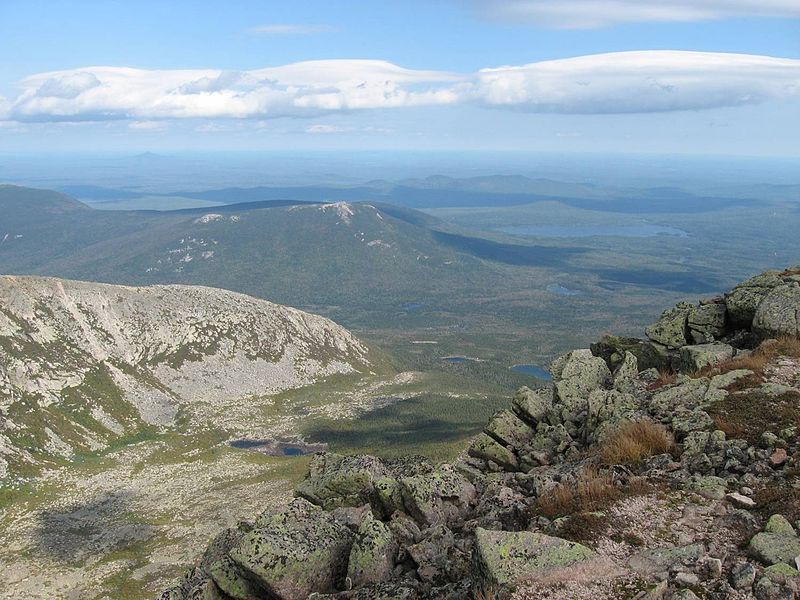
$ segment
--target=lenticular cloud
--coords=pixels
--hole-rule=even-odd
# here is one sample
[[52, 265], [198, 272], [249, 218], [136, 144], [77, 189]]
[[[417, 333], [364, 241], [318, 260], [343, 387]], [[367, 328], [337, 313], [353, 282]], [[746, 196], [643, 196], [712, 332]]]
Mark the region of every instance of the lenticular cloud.
[[693, 110], [760, 103], [772, 99], [795, 97], [800, 94], [800, 61], [751, 55], [668, 51], [648, 51], [605, 54], [542, 62], [525, 65], [482, 70], [478, 75], [475, 91], [476, 98], [485, 104], [535, 112], [579, 113], [636, 113]]
[[580, 114], [679, 111], [743, 105], [800, 97], [800, 61], [752, 55], [669, 51], [645, 51], [604, 54], [487, 69], [465, 74], [406, 69], [385, 61], [361, 60], [333, 60], [305, 62], [249, 71], [191, 70], [147, 70], [116, 67], [93, 67], [35, 75], [22, 80], [20, 95], [0, 103], [0, 118], [15, 121], [96, 121], [122, 119], [137, 121], [202, 118], [207, 119], [256, 119], [312, 116], [334, 112], [465, 103], [524, 111]]

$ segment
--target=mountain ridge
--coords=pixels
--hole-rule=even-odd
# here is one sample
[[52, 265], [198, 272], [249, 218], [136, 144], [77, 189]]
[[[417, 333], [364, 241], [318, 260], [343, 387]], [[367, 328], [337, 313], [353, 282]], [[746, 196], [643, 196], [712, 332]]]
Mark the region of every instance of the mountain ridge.
[[308, 385], [322, 376], [370, 370], [369, 349], [343, 328], [328, 319], [238, 293], [201, 286], [167, 285], [144, 287], [119, 286], [41, 277], [0, 276], [0, 406], [2, 410], [2, 475], [8, 475], [15, 467], [24, 471], [42, 464], [72, 459], [78, 451], [98, 451], [119, 437], [150, 429], [172, 428], [179, 419], [190, 429], [202, 428], [204, 420], [216, 418], [233, 429], [248, 409], [241, 399]]

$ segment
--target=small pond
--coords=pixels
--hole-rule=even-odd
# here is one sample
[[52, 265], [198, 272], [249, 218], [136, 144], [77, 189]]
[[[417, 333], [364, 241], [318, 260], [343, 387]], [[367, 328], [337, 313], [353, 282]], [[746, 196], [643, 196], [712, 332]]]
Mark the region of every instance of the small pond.
[[310, 444], [300, 440], [286, 441], [271, 439], [246, 439], [230, 440], [229, 445], [234, 448], [252, 450], [271, 456], [282, 456], [293, 457], [323, 451], [327, 449], [327, 444]]
[[464, 356], [447, 356], [441, 358], [446, 362], [456, 364], [460, 364], [472, 362], [478, 362], [478, 359]]
[[533, 376], [543, 380], [550, 381], [552, 378], [551, 374], [545, 369], [537, 365], [529, 364], [519, 364], [511, 366], [511, 370], [520, 373]]

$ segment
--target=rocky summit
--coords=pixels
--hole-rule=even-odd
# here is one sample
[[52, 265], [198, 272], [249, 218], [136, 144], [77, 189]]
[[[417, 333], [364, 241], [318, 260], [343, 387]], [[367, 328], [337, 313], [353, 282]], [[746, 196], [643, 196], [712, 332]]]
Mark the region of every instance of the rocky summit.
[[756, 598], [762, 600], [797, 598], [800, 587], [800, 481], [797, 477], [800, 424], [800, 268], [758, 275], [721, 297], [671, 307], [640, 339], [607, 336], [590, 348], [573, 351], [552, 362], [552, 385], [538, 389], [521, 388], [453, 464], [434, 464], [419, 456], [395, 460], [321, 453], [314, 456], [306, 478], [287, 507], [221, 532], [182, 581], [160, 595], [158, 600], [365, 599], [555, 598], [562, 599]]
[[36, 277], [0, 276], [0, 478], [35, 473], [43, 466], [65, 464], [86, 453], [102, 450], [118, 439], [171, 428], [180, 422], [182, 431], [198, 430], [206, 421], [232, 425], [247, 421], [247, 399], [305, 385], [325, 376], [368, 369], [367, 348], [346, 330], [327, 319], [232, 292], [197, 286], [128, 287]]

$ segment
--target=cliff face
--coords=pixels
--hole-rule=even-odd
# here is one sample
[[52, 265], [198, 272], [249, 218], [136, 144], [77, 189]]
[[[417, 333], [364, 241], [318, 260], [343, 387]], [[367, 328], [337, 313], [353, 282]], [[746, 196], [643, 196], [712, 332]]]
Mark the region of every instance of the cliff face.
[[217, 289], [191, 286], [124, 287], [47, 278], [0, 276], [0, 478], [14, 472], [28, 472], [46, 463], [68, 461], [80, 452], [100, 450], [118, 438], [171, 427], [179, 420], [188, 432], [209, 420], [230, 425], [247, 418], [248, 397], [267, 395], [308, 384], [324, 376], [368, 369], [368, 349], [346, 330], [327, 319], [291, 308]]
[[641, 598], [795, 598], [800, 580], [796, 566], [800, 545], [793, 521], [800, 518], [796, 462], [800, 452], [800, 342], [796, 325], [800, 307], [800, 268], [764, 274], [739, 286], [722, 298], [678, 305], [647, 330], [648, 339], [606, 337], [591, 349], [573, 351], [552, 363], [553, 386], [534, 390], [522, 387], [505, 410], [497, 413], [454, 465], [435, 465], [418, 458], [390, 462], [373, 457], [318, 454], [288, 507], [221, 533], [210, 545], [199, 564], [177, 585], [161, 594], [160, 600], [197, 598], [241, 600], [323, 598], [483, 598], [490, 597], [588, 599]]

